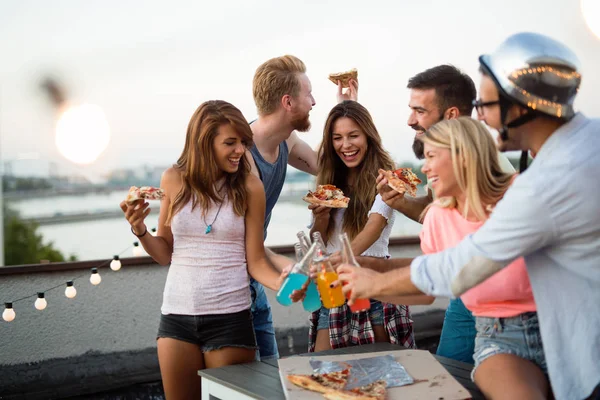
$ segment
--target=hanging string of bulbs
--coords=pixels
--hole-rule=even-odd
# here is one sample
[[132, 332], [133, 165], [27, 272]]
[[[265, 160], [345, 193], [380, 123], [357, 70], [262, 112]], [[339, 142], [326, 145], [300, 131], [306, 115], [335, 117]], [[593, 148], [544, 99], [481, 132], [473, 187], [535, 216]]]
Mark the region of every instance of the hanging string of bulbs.
[[[35, 297], [34, 307], [40, 311], [44, 310], [48, 305], [45, 295], [48, 292], [65, 286], [65, 296], [70, 299], [76, 297], [77, 291], [74, 285], [74, 282], [87, 276], [87, 272], [68, 281], [33, 294], [29, 295], [4, 303], [5, 308], [2, 314], [3, 321], [12, 322], [16, 317], [16, 313], [14, 309], [13, 304]], [[134, 257], [139, 257], [144, 255], [144, 251], [139, 242], [133, 242], [133, 247], [129, 246], [118, 254], [114, 255], [112, 259], [106, 260], [96, 267], [91, 268], [91, 274], [89, 278], [90, 283], [95, 286], [99, 285], [102, 279], [98, 271], [99, 269], [108, 265], [112, 271], [119, 271], [121, 267], [120, 255], [131, 249]], [[154, 236], [156, 233], [156, 228], [152, 228], [151, 232]]]

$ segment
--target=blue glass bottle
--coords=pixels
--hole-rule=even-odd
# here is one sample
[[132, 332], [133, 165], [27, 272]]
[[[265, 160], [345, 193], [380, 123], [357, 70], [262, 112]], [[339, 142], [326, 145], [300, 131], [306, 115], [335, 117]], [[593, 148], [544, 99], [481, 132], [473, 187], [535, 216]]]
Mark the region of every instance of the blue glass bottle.
[[[311, 246], [303, 255], [300, 247], [297, 243], [296, 250], [297, 258], [302, 255], [301, 260], [297, 262], [279, 290], [276, 297], [278, 302], [285, 306], [291, 306], [293, 303], [290, 296], [294, 290], [300, 290], [306, 283], [309, 278], [309, 269], [314, 253], [316, 250], [316, 245]], [[313, 311], [317, 309], [316, 304], [318, 302], [320, 308], [320, 299], [313, 282], [309, 283], [309, 284], [303, 304], [306, 311]]]

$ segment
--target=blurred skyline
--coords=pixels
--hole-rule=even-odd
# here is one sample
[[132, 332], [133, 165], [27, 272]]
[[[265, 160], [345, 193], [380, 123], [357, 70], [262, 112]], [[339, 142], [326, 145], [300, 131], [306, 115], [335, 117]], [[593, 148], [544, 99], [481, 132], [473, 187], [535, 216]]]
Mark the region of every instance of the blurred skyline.
[[[82, 2], [76, 0], [36, 1], [27, 0], [18, 2], [0, 1], [0, 152], [3, 161], [21, 158], [18, 169], [38, 174], [40, 159], [57, 163], [60, 174], [81, 173], [93, 179], [113, 169], [152, 165], [169, 165], [176, 160], [183, 146], [187, 124], [193, 112], [204, 101], [218, 98], [234, 103], [250, 121], [256, 117], [251, 88], [255, 68], [269, 58], [293, 53], [306, 63], [317, 104], [311, 113], [312, 130], [300, 136], [314, 147], [320, 142], [325, 117], [335, 102], [336, 87], [327, 79], [327, 74], [356, 67], [359, 72], [359, 101], [369, 109], [382, 136], [384, 145], [397, 161], [415, 161], [411, 148], [414, 132], [405, 124], [409, 113], [407, 80], [416, 73], [442, 63], [450, 63], [464, 70], [478, 83], [478, 55], [490, 52], [509, 35], [521, 31], [533, 31], [549, 35], [569, 45], [581, 60], [583, 80], [576, 107], [589, 116], [600, 117], [600, 108], [594, 89], [600, 88], [600, 41], [585, 25], [579, 0], [543, 0], [490, 2], [477, 0], [460, 0], [449, 2], [439, 0], [366, 2], [350, 0], [344, 2], [312, 1], [291, 4], [273, 0], [201, 2], [118, 1]], [[111, 140], [105, 152], [90, 166], [77, 166], [61, 157], [55, 146], [55, 111], [39, 84], [48, 76], [62, 82], [69, 102], [95, 104], [102, 108], [110, 126]], [[600, 15], [586, 16], [600, 26]]]

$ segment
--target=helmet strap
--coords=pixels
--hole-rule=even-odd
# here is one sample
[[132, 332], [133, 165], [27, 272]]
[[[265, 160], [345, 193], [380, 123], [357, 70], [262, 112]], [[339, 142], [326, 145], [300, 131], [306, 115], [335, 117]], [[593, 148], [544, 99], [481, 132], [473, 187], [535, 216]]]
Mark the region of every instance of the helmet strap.
[[[508, 140], [508, 128], [515, 128], [523, 125], [538, 117], [538, 114], [534, 111], [529, 110], [527, 113], [507, 123], [506, 120], [509, 108], [513, 103], [502, 96], [500, 98], [500, 107], [502, 126], [499, 132], [501, 138], [504, 142]], [[528, 151], [524, 150], [521, 154], [519, 164], [520, 173], [522, 173], [528, 168]]]

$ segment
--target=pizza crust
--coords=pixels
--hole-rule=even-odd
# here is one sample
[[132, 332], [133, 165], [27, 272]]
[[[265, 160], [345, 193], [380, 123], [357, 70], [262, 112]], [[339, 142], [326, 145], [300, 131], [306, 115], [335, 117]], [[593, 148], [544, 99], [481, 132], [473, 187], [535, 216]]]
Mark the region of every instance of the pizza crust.
[[341, 391], [346, 384], [349, 376], [349, 368], [342, 371], [321, 374], [303, 375], [287, 375], [288, 380], [296, 385], [309, 390], [321, 393], [327, 393], [331, 391]]
[[326, 393], [329, 391], [333, 390], [322, 385], [318, 383], [312, 379], [307, 375], [288, 375], [287, 377], [289, 381], [298, 386], [309, 390], [321, 393]]
[[334, 73], [330, 74], [328, 78], [332, 82], [337, 85], [339, 80], [340, 82], [341, 80], [342, 88], [347, 88], [350, 86], [349, 83], [350, 80], [357, 80], [358, 73], [356, 68], [351, 69], [351, 70], [339, 73]]

